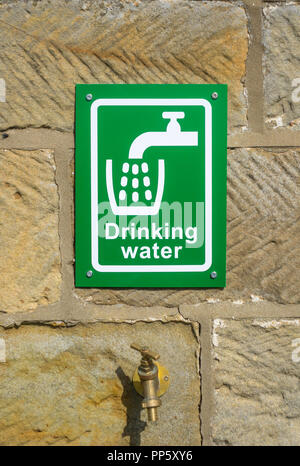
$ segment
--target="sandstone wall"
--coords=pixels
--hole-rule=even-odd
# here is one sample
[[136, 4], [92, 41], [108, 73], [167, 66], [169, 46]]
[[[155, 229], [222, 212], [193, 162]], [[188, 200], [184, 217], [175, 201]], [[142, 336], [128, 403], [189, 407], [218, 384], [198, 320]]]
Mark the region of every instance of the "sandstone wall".
[[[300, 99], [300, 2], [248, 0], [241, 1], [159, 0], [94, 0], [0, 0], [0, 445], [300, 445], [300, 262], [299, 239]], [[73, 239], [74, 93], [75, 83], [229, 83], [227, 288], [223, 289], [75, 289]], [[161, 361], [171, 371], [170, 391], [163, 397], [157, 425], [148, 424], [138, 396], [132, 388], [131, 378], [139, 357], [129, 346], [134, 341], [149, 344], [161, 354]]]

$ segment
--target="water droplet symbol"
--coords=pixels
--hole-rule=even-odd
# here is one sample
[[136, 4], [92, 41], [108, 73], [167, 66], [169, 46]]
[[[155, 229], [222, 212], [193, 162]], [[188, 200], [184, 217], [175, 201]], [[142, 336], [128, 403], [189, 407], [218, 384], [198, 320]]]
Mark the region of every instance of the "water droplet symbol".
[[139, 196], [138, 192], [133, 192], [132, 195], [132, 201], [134, 202], [138, 202], [139, 198]]
[[132, 187], [135, 189], [137, 189], [139, 185], [139, 180], [137, 178], [133, 178], [132, 183]]
[[145, 197], [147, 200], [151, 200], [152, 198], [152, 194], [151, 190], [146, 190], [145, 193]]
[[126, 176], [123, 176], [121, 179], [121, 186], [124, 187], [127, 185], [127, 181], [128, 181]]
[[121, 201], [125, 200], [126, 196], [126, 192], [125, 190], [121, 190], [119, 193], [119, 198]]
[[141, 165], [142, 171], [143, 173], [147, 173], [148, 171], [148, 164], [146, 162], [142, 163], [142, 167]]
[[123, 163], [122, 169], [123, 173], [128, 173], [129, 169], [129, 163], [125, 162], [127, 163]]
[[132, 172], [134, 175], [138, 174], [139, 170], [139, 168], [137, 164], [133, 164], [132, 168]]

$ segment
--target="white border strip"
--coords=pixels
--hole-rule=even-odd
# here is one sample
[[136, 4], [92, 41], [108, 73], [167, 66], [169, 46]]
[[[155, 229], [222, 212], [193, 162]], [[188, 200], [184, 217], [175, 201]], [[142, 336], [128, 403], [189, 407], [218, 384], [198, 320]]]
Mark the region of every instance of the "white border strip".
[[[99, 272], [202, 272], [208, 270], [212, 262], [212, 111], [210, 102], [204, 99], [97, 99], [91, 106], [91, 213], [92, 265], [95, 270]], [[103, 265], [99, 264], [98, 255], [98, 108], [101, 106], [165, 106], [203, 106], [205, 109], [205, 262], [201, 265]]]
[[0, 338], [0, 363], [5, 363], [6, 361], [6, 344], [4, 338]]
[[4, 79], [2, 78], [0, 78], [0, 101], [1, 103], [5, 103], [6, 101], [6, 83]]

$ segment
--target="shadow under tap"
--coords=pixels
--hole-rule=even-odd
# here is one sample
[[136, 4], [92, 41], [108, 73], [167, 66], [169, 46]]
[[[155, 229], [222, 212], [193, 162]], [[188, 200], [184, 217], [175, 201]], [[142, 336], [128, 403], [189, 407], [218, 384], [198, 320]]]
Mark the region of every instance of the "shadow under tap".
[[126, 437], [129, 436], [129, 440], [130, 446], [141, 446], [141, 434], [145, 429], [147, 423], [140, 420], [142, 408], [142, 398], [135, 390], [131, 378], [126, 375], [120, 366], [116, 369], [116, 373], [122, 385], [123, 389], [121, 400], [126, 409], [127, 422], [122, 434], [122, 437]]

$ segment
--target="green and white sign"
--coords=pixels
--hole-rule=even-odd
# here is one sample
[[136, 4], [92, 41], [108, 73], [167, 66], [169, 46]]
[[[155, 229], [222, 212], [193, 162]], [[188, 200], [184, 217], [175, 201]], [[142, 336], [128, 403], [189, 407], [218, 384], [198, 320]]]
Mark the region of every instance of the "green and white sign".
[[89, 85], [76, 85], [76, 211], [76, 286], [84, 287], [225, 287], [226, 251], [226, 146], [227, 118], [227, 85]]

